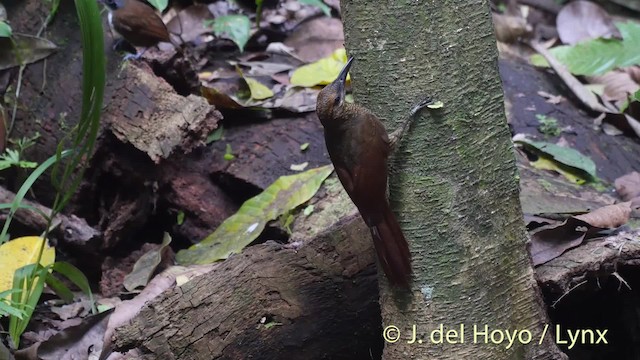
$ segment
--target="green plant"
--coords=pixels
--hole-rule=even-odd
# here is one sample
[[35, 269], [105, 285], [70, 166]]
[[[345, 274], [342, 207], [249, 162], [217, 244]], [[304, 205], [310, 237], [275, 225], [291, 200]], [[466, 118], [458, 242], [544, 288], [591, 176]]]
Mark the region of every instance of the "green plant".
[[235, 159], [235, 155], [233, 155], [231, 144], [226, 144], [225, 153], [223, 157], [225, 161], [230, 161], [234, 159]]
[[[6, 241], [10, 223], [17, 209], [25, 207], [20, 204], [28, 191], [35, 182], [49, 167], [53, 166], [52, 181], [57, 191], [50, 215], [44, 214], [47, 224], [42, 238], [47, 239], [54, 218], [61, 211], [71, 198], [78, 187], [85, 169], [82, 163], [83, 159], [91, 154], [97, 137], [105, 83], [105, 64], [102, 23], [97, 3], [92, 0], [74, 0], [81, 29], [83, 52], [83, 84], [82, 109], [78, 123], [66, 138], [58, 144], [57, 153], [38, 166], [23, 183], [11, 204], [1, 204], [0, 208], [8, 208], [9, 212], [0, 236], [0, 243]], [[35, 263], [22, 267], [14, 273], [11, 305], [21, 313], [18, 317], [16, 313], [10, 314], [9, 332], [14, 347], [18, 348], [20, 337], [29, 321], [46, 283], [64, 299], [69, 300], [71, 292], [65, 285], [52, 275], [50, 271], [65, 276], [92, 298], [88, 282], [82, 272], [70, 264], [62, 262], [57, 262], [44, 267], [40, 263], [45, 246], [40, 249]], [[56, 12], [60, 0], [53, 0], [52, 14]], [[63, 150], [65, 146], [70, 146], [71, 150]]]
[[12, 33], [12, 30], [10, 26], [5, 22], [0, 20], [0, 37], [11, 37]]
[[12, 289], [0, 292], [0, 317], [10, 315], [14, 316], [18, 318], [22, 318], [26, 316], [26, 312], [20, 309], [11, 299], [7, 299], [8, 296], [19, 291]]
[[12, 166], [15, 166], [21, 168], [35, 168], [38, 164], [35, 162], [30, 162], [23, 159], [23, 154], [26, 149], [34, 145], [36, 140], [41, 136], [38, 132], [36, 135], [31, 138], [24, 137], [16, 141], [9, 139], [9, 143], [10, 142], [15, 144], [16, 149], [11, 149], [7, 148], [4, 153], [0, 155], [0, 170], [3, 170]]
[[21, 160], [19, 151], [12, 149], [6, 149], [4, 153], [0, 157], [0, 170], [6, 169], [12, 166], [23, 168], [34, 168], [39, 164], [32, 162]]
[[538, 130], [543, 134], [550, 136], [557, 136], [562, 133], [562, 129], [560, 129], [558, 125], [558, 121], [554, 118], [545, 116], [541, 114], [537, 114], [536, 117], [539, 123]]
[[47, 266], [43, 266], [38, 263], [25, 266], [17, 270], [14, 275], [13, 286], [11, 297], [11, 302], [16, 311], [20, 312], [21, 317], [14, 315], [10, 315], [9, 331], [14, 347], [18, 348], [20, 335], [23, 333], [27, 326], [44, 288], [44, 283], [47, 283], [64, 301], [71, 301], [73, 298], [71, 291], [60, 281], [52, 275], [51, 271], [62, 275], [70, 280], [84, 292], [89, 295], [90, 301], [92, 305], [92, 312], [98, 312], [95, 308], [93, 298], [88, 281], [82, 272], [71, 264], [63, 262], [57, 262]]

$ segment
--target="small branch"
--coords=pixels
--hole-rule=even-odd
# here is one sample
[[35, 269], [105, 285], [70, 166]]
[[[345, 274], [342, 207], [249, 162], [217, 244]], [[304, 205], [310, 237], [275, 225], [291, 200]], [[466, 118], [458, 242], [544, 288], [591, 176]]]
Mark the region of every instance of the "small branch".
[[575, 289], [587, 283], [588, 281], [589, 280], [585, 280], [581, 282], [572, 287], [564, 293], [556, 300], [551, 304], [551, 307], [553, 308], [557, 307], [556, 306], [561, 300]]
[[[64, 243], [76, 246], [86, 246], [87, 243], [92, 242], [99, 247], [102, 236], [101, 232], [88, 225], [86, 221], [73, 215], [70, 216], [59, 214], [51, 221], [52, 227], [50, 230], [51, 234], [64, 241]], [[33, 229], [37, 231], [44, 231], [47, 226], [47, 219], [36, 211], [25, 209], [18, 209], [14, 216], [14, 219], [25, 226]], [[15, 199], [15, 194], [7, 190], [4, 187], [0, 187], [0, 203], [10, 203]], [[21, 204], [30, 206], [45, 214], [50, 214], [52, 210], [40, 204], [27, 200], [23, 200]]]

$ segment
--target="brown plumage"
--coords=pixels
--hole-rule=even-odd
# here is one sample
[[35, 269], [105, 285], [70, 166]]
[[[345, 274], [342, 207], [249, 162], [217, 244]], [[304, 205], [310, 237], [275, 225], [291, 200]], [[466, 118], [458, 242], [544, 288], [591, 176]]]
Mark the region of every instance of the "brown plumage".
[[388, 172], [387, 160], [392, 150], [392, 144], [383, 125], [376, 116], [363, 106], [344, 102], [346, 77], [353, 60], [351, 57], [337, 79], [322, 90], [317, 98], [317, 114], [324, 128], [325, 140], [328, 152], [339, 179], [370, 229], [379, 261], [391, 285], [408, 288], [411, 276], [411, 256], [407, 242], [391, 209], [386, 195]]
[[105, 4], [112, 10], [110, 16], [110, 21], [115, 31], [119, 33], [122, 37], [134, 46], [147, 48], [155, 45], [161, 42], [171, 42], [169, 33], [161, 18], [157, 14], [154, 9], [141, 1], [137, 0], [105, 0]]

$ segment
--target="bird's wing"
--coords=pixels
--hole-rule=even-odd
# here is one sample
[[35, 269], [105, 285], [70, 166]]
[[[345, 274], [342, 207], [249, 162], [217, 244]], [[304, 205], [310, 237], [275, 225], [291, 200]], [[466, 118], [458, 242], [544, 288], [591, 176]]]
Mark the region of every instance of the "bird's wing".
[[348, 194], [350, 194], [353, 192], [354, 186], [353, 178], [347, 169], [343, 167], [339, 166], [335, 166], [335, 170], [340, 180]]
[[[140, 14], [148, 13], [152, 10], [146, 5], [136, 0], [128, 3], [128, 11], [117, 10], [117, 16], [113, 16], [113, 25], [116, 31], [122, 34], [149, 38], [153, 38], [159, 41], [170, 42], [170, 37], [167, 28], [159, 16], [153, 12], [153, 16], [140, 16]], [[138, 11], [135, 9], [141, 9]]]

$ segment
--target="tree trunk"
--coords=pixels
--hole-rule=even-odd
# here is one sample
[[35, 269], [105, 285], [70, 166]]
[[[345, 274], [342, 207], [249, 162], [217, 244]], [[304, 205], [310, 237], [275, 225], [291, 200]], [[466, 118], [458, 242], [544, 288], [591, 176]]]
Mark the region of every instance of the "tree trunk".
[[[410, 108], [428, 95], [445, 103], [440, 110], [424, 110], [405, 137], [391, 162], [390, 189], [392, 205], [410, 243], [413, 259], [414, 277], [410, 299], [402, 299], [385, 286], [381, 286], [381, 303], [384, 328], [396, 325], [400, 340], [386, 342], [384, 359], [416, 358], [477, 359], [548, 359], [565, 357], [553, 344], [553, 330], [544, 326], [548, 321], [525, 246], [526, 236], [518, 195], [518, 177], [509, 133], [504, 116], [503, 101], [497, 65], [497, 54], [488, 3], [480, 0], [415, 1], [402, 3], [385, 1], [343, 0], [342, 5], [347, 50], [357, 60], [352, 70], [355, 100], [386, 120], [391, 131], [408, 115]], [[439, 343], [437, 328], [443, 325], [444, 341]], [[410, 342], [414, 324], [417, 331], [415, 343]], [[394, 328], [390, 328], [389, 338], [398, 335]], [[508, 340], [508, 336], [516, 335], [515, 341]]]

